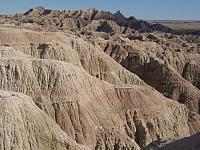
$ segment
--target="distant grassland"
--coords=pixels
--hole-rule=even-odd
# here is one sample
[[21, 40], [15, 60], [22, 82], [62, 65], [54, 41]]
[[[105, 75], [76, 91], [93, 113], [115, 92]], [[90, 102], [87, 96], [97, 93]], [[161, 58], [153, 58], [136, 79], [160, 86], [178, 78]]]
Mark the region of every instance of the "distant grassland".
[[191, 23], [187, 22], [189, 23], [185, 22], [187, 23], [183, 22], [182, 23], [178, 22], [177, 23], [175, 22], [171, 23], [161, 23], [164, 25], [172, 29], [179, 31], [193, 31], [200, 30], [200, 22], [193, 22]]

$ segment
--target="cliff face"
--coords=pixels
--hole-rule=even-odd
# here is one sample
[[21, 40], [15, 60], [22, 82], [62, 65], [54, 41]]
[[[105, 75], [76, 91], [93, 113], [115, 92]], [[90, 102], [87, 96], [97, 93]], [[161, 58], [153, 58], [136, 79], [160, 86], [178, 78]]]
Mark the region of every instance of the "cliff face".
[[[93, 9], [78, 11], [53, 11], [39, 7], [24, 14], [11, 17], [6, 20], [4, 16], [0, 25], [0, 86], [1, 110], [2, 127], [0, 140], [2, 149], [10, 148], [23, 149], [119, 149], [125, 148], [138, 150], [147, 146], [153, 141], [165, 138], [173, 138], [189, 136], [200, 131], [199, 124], [199, 108], [200, 92], [198, 88], [199, 80], [199, 51], [197, 38], [189, 44], [182, 44], [190, 38], [160, 32], [148, 33], [150, 32], [141, 33], [130, 27], [130, 22], [138, 22], [135, 18], [126, 18], [119, 12], [114, 14]], [[62, 20], [61, 24], [68, 19], [70, 23], [63, 27], [54, 24], [58, 18]], [[66, 30], [72, 27], [77, 31]], [[33, 19], [32, 21], [27, 23], [27, 19]]]

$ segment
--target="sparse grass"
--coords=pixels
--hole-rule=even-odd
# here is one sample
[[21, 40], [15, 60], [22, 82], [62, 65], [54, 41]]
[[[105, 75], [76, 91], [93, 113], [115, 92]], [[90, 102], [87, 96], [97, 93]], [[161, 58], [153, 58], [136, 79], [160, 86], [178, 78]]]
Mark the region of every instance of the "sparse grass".
[[190, 31], [195, 30], [200, 30], [200, 22], [185, 23], [180, 23], [176, 22], [178, 23], [164, 23], [163, 25], [170, 27], [171, 29], [178, 30], [192, 30]]

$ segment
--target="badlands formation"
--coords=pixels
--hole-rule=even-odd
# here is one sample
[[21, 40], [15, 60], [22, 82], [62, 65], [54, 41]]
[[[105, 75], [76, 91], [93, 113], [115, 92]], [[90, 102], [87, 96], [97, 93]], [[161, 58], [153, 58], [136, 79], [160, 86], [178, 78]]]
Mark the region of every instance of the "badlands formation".
[[67, 10], [63, 11], [49, 10], [42, 7], [38, 7], [21, 14], [0, 16], [0, 104], [0, 149], [9, 150], [63, 150], [67, 149], [74, 150], [108, 150], [173, 149], [180, 150], [184, 149], [198, 150], [200, 146], [199, 136], [200, 124], [200, 37], [196, 35], [182, 35], [171, 29], [159, 24], [153, 24], [138, 20], [133, 17], [126, 18], [119, 11], [113, 14], [109, 12], [100, 11], [93, 9], [74, 11]]

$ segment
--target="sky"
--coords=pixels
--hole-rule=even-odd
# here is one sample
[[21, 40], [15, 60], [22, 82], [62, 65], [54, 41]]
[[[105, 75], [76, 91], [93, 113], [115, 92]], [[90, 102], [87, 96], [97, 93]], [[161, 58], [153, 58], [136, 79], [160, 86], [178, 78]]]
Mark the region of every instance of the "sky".
[[38, 6], [42, 6], [49, 9], [55, 9], [60, 10], [71, 9], [75, 10], [79, 9], [92, 8], [96, 8], [100, 10], [105, 10], [113, 12], [120, 10], [124, 15], [128, 17], [130, 16], [134, 16], [139, 19], [160, 20], [200, 20], [200, 0], [0, 0], [0, 14], [7, 14], [22, 13], [26, 11], [31, 8], [37, 7]]

